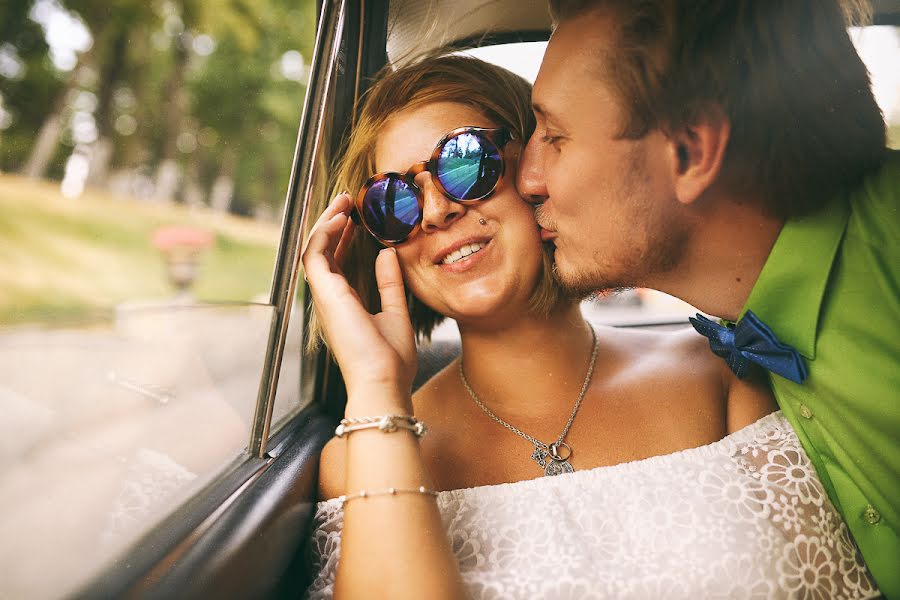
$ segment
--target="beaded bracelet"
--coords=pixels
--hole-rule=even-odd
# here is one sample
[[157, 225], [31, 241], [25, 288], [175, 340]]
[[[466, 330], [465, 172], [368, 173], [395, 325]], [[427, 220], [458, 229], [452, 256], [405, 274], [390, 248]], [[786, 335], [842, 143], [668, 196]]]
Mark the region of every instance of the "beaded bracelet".
[[344, 418], [335, 430], [335, 435], [340, 438], [347, 434], [364, 429], [378, 429], [383, 432], [390, 433], [403, 429], [410, 431], [417, 437], [422, 438], [427, 432], [427, 428], [424, 423], [417, 420], [413, 415], [384, 415], [375, 417]]
[[403, 493], [429, 495], [434, 497], [438, 497], [438, 492], [432, 489], [427, 488], [422, 485], [417, 488], [396, 488], [392, 487], [380, 490], [370, 490], [372, 491], [362, 490], [352, 494], [339, 496], [338, 499], [342, 508], [348, 501], [359, 498], [366, 498], [376, 496], [390, 495], [392, 496]]

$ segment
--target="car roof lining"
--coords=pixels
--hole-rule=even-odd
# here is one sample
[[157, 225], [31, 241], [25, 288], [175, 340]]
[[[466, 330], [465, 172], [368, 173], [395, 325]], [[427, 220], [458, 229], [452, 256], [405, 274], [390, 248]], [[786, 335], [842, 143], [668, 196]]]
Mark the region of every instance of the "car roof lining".
[[[387, 40], [387, 57], [392, 65], [399, 66], [427, 52], [442, 47], [469, 47], [521, 41], [538, 41], [549, 39], [552, 24], [545, 0], [526, 1], [517, 0], [389, 0]], [[900, 25], [900, 0], [872, 0], [873, 24]]]
[[455, 0], [451, 2], [438, 0], [390, 0], [388, 17], [387, 54], [391, 64], [398, 66], [432, 50], [443, 47], [468, 47], [520, 41], [539, 41], [549, 39], [551, 23], [546, 1], [529, 2], [502, 0]]

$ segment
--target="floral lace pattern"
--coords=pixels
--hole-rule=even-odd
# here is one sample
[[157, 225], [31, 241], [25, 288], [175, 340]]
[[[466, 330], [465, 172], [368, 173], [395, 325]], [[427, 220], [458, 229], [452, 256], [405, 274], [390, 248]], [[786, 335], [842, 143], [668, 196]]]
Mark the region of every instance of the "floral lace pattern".
[[[548, 478], [442, 492], [437, 500], [452, 547], [472, 599], [710, 598], [737, 599], [798, 598], [804, 599], [871, 598], [879, 594], [844, 523], [831, 504], [792, 428], [780, 413], [772, 414], [714, 444], [639, 461]], [[342, 511], [336, 499], [318, 504], [311, 547], [316, 577], [308, 592], [311, 599], [330, 598], [340, 550]]]

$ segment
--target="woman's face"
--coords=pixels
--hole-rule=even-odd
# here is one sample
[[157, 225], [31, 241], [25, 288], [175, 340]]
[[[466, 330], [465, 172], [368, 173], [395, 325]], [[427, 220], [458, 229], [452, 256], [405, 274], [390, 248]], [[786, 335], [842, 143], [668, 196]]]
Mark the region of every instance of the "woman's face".
[[[429, 172], [419, 174], [415, 181], [424, 193], [423, 219], [420, 234], [396, 247], [408, 288], [423, 302], [438, 312], [460, 321], [514, 314], [525, 307], [541, 275], [543, 256], [541, 242], [532, 207], [519, 196], [515, 188], [516, 170], [520, 141], [512, 141], [503, 150], [507, 171], [493, 195], [486, 201], [467, 206], [451, 201], [437, 190]], [[388, 120], [377, 139], [375, 159], [378, 172], [405, 172], [414, 164], [430, 157], [436, 145], [447, 132], [462, 126], [497, 127], [473, 108], [450, 102], [441, 102], [403, 110]], [[468, 256], [448, 264], [444, 260], [455, 251], [467, 252], [482, 247]]]

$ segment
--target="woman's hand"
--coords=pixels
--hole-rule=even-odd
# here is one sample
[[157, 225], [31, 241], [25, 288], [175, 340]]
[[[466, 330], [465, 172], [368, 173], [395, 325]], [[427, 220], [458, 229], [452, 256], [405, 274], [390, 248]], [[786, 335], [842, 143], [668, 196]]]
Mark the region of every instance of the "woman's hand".
[[352, 207], [349, 195], [345, 193], [337, 196], [316, 222], [303, 252], [303, 264], [317, 314], [321, 321], [328, 344], [339, 365], [350, 396], [385, 396], [402, 398], [406, 408], [411, 410], [409, 395], [417, 364], [414, 334], [409, 317], [401, 271], [395, 249], [387, 248], [380, 252], [375, 262], [375, 273], [381, 300], [382, 312], [371, 316], [341, 271], [345, 252], [353, 233], [354, 225], [348, 216]]

